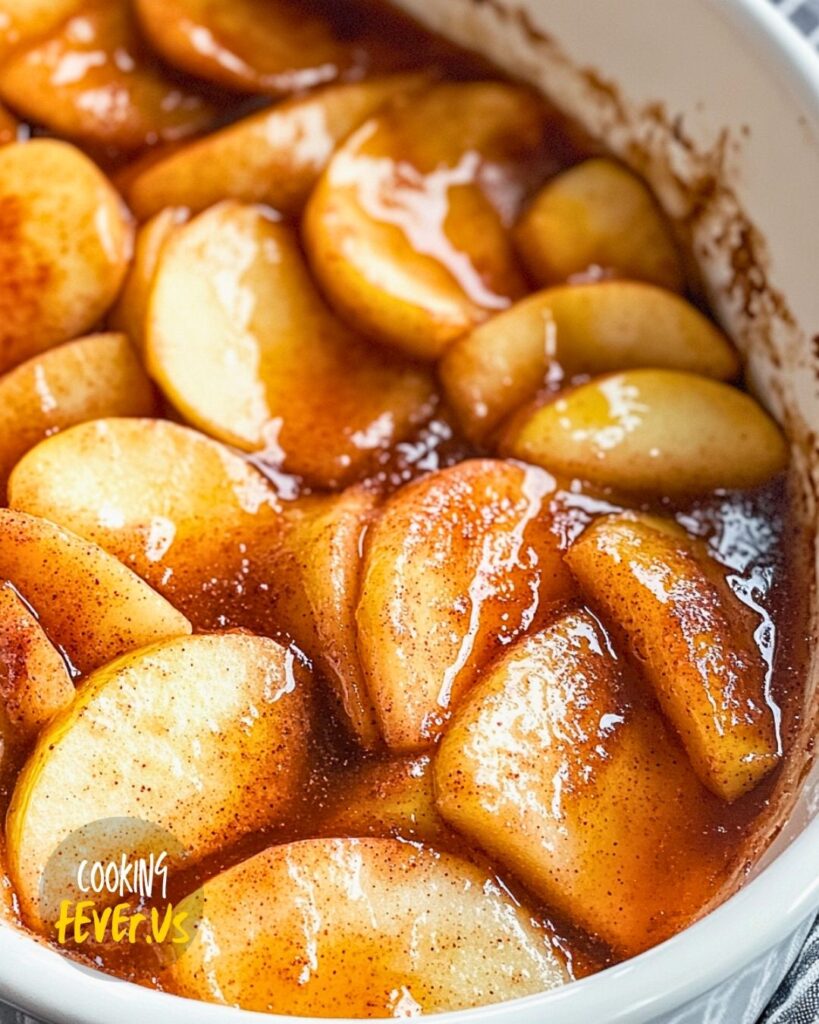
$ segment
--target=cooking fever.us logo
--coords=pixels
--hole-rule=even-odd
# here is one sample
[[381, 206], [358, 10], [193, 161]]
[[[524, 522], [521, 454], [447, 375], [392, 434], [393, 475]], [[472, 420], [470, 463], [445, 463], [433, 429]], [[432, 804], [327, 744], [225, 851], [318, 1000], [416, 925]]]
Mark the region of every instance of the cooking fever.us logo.
[[91, 956], [113, 955], [118, 947], [142, 947], [156, 967], [177, 959], [195, 937], [201, 914], [201, 898], [176, 899], [171, 888], [172, 875], [185, 868], [186, 850], [166, 829], [135, 818], [109, 818], [86, 825], [68, 835], [50, 856], [40, 881], [38, 915], [46, 933], [61, 946]]

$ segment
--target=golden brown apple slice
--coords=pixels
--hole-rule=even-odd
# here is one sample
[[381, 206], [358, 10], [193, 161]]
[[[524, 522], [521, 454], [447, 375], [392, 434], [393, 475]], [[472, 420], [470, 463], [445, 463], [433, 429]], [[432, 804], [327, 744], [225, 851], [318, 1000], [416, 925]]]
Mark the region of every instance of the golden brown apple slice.
[[534, 398], [540, 390], [553, 390], [586, 376], [639, 367], [671, 368], [721, 379], [731, 379], [739, 373], [739, 358], [726, 337], [697, 309], [676, 294], [646, 283], [626, 280], [552, 287], [522, 300], [458, 340], [447, 351], [441, 363], [440, 373], [445, 392], [469, 438], [483, 440], [517, 409]]
[[130, 208], [140, 220], [151, 216], [168, 206], [179, 205], [197, 213], [226, 198], [269, 205], [283, 214], [298, 216], [320, 174], [336, 147], [360, 124], [393, 97], [421, 86], [429, 78], [419, 74], [377, 78], [355, 83], [335, 85], [285, 101], [248, 116], [220, 130], [159, 157], [151, 154], [142, 167], [127, 172], [124, 194]]
[[34, 610], [47, 635], [79, 672], [85, 673], [132, 649], [166, 638], [190, 633], [191, 627], [187, 619], [129, 569], [97, 545], [90, 543], [42, 518], [7, 509], [0, 509], [0, 578], [10, 581]]
[[558, 548], [558, 538], [552, 533], [549, 502], [556, 485], [551, 475], [497, 460], [471, 460], [429, 475], [401, 489], [387, 503], [368, 535], [357, 616], [360, 658], [384, 737], [389, 747], [406, 752], [435, 742], [450, 714], [491, 657], [573, 593], [573, 585]]
[[675, 291], [683, 291], [684, 280], [681, 262], [672, 233], [657, 202], [643, 181], [623, 166], [608, 158], [594, 158], [561, 173], [545, 185], [517, 226], [515, 236], [520, 255], [534, 280], [542, 286], [560, 283], [576, 275], [599, 271], [614, 273], [618, 276], [648, 281]]
[[17, 112], [63, 135], [91, 144], [133, 150], [158, 141], [182, 138], [204, 128], [215, 119], [216, 109], [199, 94], [163, 73], [137, 33], [128, 0], [77, 0], [60, 23], [50, 33], [15, 51], [0, 67], [0, 94]]
[[398, 102], [360, 127], [334, 155], [307, 205], [304, 235], [312, 266], [332, 303], [358, 330], [420, 358], [437, 359], [453, 339], [504, 308], [526, 292], [506, 229], [520, 202], [522, 189], [541, 153], [547, 126], [539, 99], [520, 87], [494, 82], [444, 83]]
[[120, 198], [96, 166], [74, 147], [58, 141], [42, 139], [0, 146], [0, 234], [4, 240], [0, 253], [0, 372], [57, 343], [82, 334], [95, 324], [114, 300], [125, 275], [131, 250], [132, 228]]
[[260, 632], [265, 623], [270, 627], [276, 591], [271, 592], [267, 558], [281, 546], [281, 509], [276, 494], [258, 471], [230, 450], [193, 430], [164, 420], [110, 419], [78, 425], [41, 443], [20, 461], [9, 482], [9, 501], [13, 507], [50, 518], [115, 555], [192, 618], [198, 628], [209, 629], [241, 624]]
[[[77, 857], [105, 862], [139, 850], [141, 838], [149, 841], [160, 827], [184, 847], [186, 866], [223, 847], [249, 831], [285, 819], [305, 783], [309, 763], [310, 679], [291, 653], [273, 641], [242, 633], [178, 638], [126, 655], [88, 677], [71, 708], [54, 719], [41, 735], [15, 787], [6, 827], [9, 864], [26, 920], [40, 930], [53, 920], [57, 907], [42, 896], [56, 890], [62, 898], [77, 897]], [[109, 819], [130, 819], [129, 846], [119, 846], [121, 830], [92, 827]], [[64, 842], [61, 868], [51, 857]], [[168, 851], [168, 869], [179, 865], [173, 851]], [[54, 872], [65, 878], [63, 887], [55, 885]], [[46, 870], [48, 886], [40, 890]]]
[[358, 836], [395, 837], [410, 841], [427, 843], [438, 849], [462, 849], [465, 841], [446, 825], [435, 807], [431, 755], [416, 756], [362, 763], [340, 774], [328, 795], [329, 813], [320, 821], [320, 831], [327, 836]]
[[648, 369], [628, 371], [599, 378], [512, 420], [503, 447], [507, 454], [542, 466], [562, 476], [582, 478], [590, 482], [632, 492], [666, 495], [691, 495], [726, 488], [749, 488], [765, 483], [786, 467], [788, 456], [787, 444], [777, 425], [753, 398], [729, 385], [689, 373]]
[[165, 244], [179, 226], [189, 221], [189, 211], [183, 207], [168, 207], [149, 219], [137, 231], [132, 261], [118, 298], [108, 317], [108, 322], [111, 327], [126, 334], [140, 352], [144, 354], [148, 305], [161, 253]]
[[508, 650], [479, 682], [445, 734], [434, 763], [438, 810], [448, 822], [511, 870], [534, 892], [574, 923], [605, 942], [621, 955], [632, 955], [654, 945], [690, 922], [716, 893], [722, 862], [719, 844], [709, 832], [715, 801], [699, 784], [683, 752], [656, 713], [631, 699], [605, 635], [589, 612], [573, 610], [538, 634], [527, 636]]
[[[34, 740], [41, 729], [55, 714], [71, 704], [75, 694], [74, 686], [65, 661], [51, 642], [37, 618], [8, 580], [0, 583], [0, 720], [0, 735], [8, 728], [7, 736], [13, 749], [22, 750]], [[0, 763], [5, 760], [0, 750]]]
[[355, 615], [362, 561], [363, 540], [378, 503], [375, 495], [361, 486], [355, 486], [334, 497], [285, 509], [286, 524], [280, 553], [275, 559], [274, 578], [282, 583], [280, 600], [276, 602], [276, 619], [320, 668], [332, 687], [355, 736], [363, 747], [370, 749], [379, 745], [380, 735], [373, 705], [363, 675], [358, 654]]
[[324, 11], [307, 8], [294, 0], [135, 0], [135, 7], [145, 33], [152, 44], [171, 64], [197, 76], [243, 91], [281, 95], [306, 89], [348, 75], [359, 77], [371, 63], [370, 56], [359, 40], [344, 40], [333, 25], [333, 14], [343, 18], [343, 9], [331, 3]]
[[598, 520], [573, 545], [565, 557], [594, 609], [625, 639], [667, 718], [677, 731], [701, 781], [724, 800], [733, 801], [758, 784], [779, 761], [781, 753], [774, 714], [766, 694], [766, 667], [754, 642], [755, 622], [750, 612], [731, 591], [720, 568], [684, 535], [659, 528], [655, 519], [630, 513]]
[[178, 994], [252, 1010], [309, 1016], [394, 1017], [468, 1008], [550, 989], [568, 980], [565, 969], [542, 931], [532, 924], [531, 917], [489, 874], [457, 857], [415, 847], [392, 839], [315, 839], [272, 848], [219, 875], [189, 900], [196, 907], [204, 894], [204, 911], [199, 938], [162, 977], [167, 987]]
[[186, 418], [212, 436], [246, 450], [268, 449], [268, 458], [280, 461], [284, 469], [321, 486], [338, 486], [363, 473], [379, 452], [408, 436], [434, 410], [435, 392], [430, 376], [353, 335], [329, 313], [308, 275], [293, 231], [269, 218], [261, 208], [226, 201], [200, 215], [173, 235], [162, 251], [150, 302], [147, 336], [148, 366], [168, 397]]
[[61, 345], [36, 356], [0, 377], [0, 494], [4, 494], [8, 475], [21, 456], [40, 441], [74, 424], [107, 416], [149, 416], [156, 408], [155, 392], [125, 335], [105, 332]]

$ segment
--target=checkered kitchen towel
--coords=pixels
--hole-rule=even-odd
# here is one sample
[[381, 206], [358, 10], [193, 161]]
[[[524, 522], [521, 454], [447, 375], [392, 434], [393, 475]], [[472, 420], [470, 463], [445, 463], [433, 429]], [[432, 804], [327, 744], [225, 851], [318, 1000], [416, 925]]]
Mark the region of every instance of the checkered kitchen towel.
[[[797, 960], [757, 1024], [819, 1024], [819, 917]], [[819, 0], [769, 0], [816, 48], [819, 60]], [[45, 1024], [9, 1007], [0, 1004], [0, 1024]], [[734, 1024], [733, 1020], [716, 1021], [712, 1024]]]

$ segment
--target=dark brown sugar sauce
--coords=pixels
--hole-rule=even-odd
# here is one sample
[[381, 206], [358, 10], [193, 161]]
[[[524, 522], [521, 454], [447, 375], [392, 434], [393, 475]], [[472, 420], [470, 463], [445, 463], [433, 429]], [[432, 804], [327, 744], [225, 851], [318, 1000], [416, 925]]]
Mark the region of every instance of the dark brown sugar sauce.
[[[642, 504], [580, 481], [560, 480], [548, 500], [561, 546], [565, 549], [596, 517], [631, 507], [668, 515], [704, 543], [726, 570], [728, 583], [756, 621], [754, 638], [766, 667], [766, 693], [786, 763], [800, 728], [807, 617], [807, 539], [792, 503], [788, 480], [782, 477], [755, 491], [718, 493], [695, 501], [657, 500]], [[422, 793], [430, 785], [428, 753], [397, 759], [382, 751], [364, 752], [350, 737], [329, 687], [323, 688], [313, 745], [311, 780], [301, 799], [281, 821], [249, 836], [226, 837], [224, 850], [171, 880], [172, 899], [188, 893], [204, 880], [275, 843], [321, 835], [389, 835], [453, 850], [490, 867], [508, 890], [534, 909], [553, 941], [565, 952], [574, 976], [582, 976], [617, 960], [619, 956], [527, 892], [524, 884], [437, 819], [421, 823], [386, 809], [355, 821], [350, 816], [351, 791], [369, 799], [369, 806], [388, 805], [389, 785], [373, 766], [394, 761], [396, 774], [411, 773]], [[282, 584], [281, 559], [267, 516], [292, 515], [322, 499], [323, 491], [282, 470], [282, 451], [272, 449], [244, 457], [264, 475], [275, 492], [275, 510], [265, 504], [257, 519], [236, 535], [220, 535], [218, 524], [206, 523], [203, 534], [192, 531], [147, 571], [143, 551], [117, 552], [124, 562], [134, 565], [190, 618], [197, 630], [248, 629], [296, 645], [286, 616], [290, 594]], [[695, 825], [681, 821], [678, 833], [657, 837], [663, 843], [680, 843], [679, 859], [704, 885], [692, 886], [690, 900], [666, 930], [669, 935], [709, 909], [702, 890], [718, 898], [734, 885], [776, 824], [778, 811], [791, 797], [780, 766], [744, 797], [730, 805], [704, 791], [701, 817]], [[345, 72], [352, 78], [376, 71], [429, 67], [439, 77], [461, 80], [503, 76], [476, 57], [459, 52], [379, 3], [322, 3], [300, 5], [317, 9], [332, 22], [339, 40], [360, 39], [360, 63]], [[435, 413], [408, 441], [374, 451], [361, 482], [382, 500], [425, 474], [486, 453], [462, 438], [453, 418], [440, 400]], [[548, 177], [597, 150], [556, 112], [548, 111], [545, 145], [528, 170], [523, 188], [529, 194]], [[157, 984], [151, 958], [138, 948], [125, 952], [120, 948], [94, 956], [96, 966], [147, 984]], [[210, 87], [207, 101], [220, 105], [220, 120], [229, 123], [261, 103]], [[434, 231], [414, 241], [462, 283], [470, 282]], [[499, 206], [515, 210], [525, 201], [519, 177], [512, 184], [498, 176]], [[624, 660], [627, 700], [649, 701], [635, 668]], [[114, 147], [91, 154], [111, 170], [124, 165], [124, 155]], [[208, 565], [197, 559], [196, 550], [208, 551]], [[5, 779], [3, 797], [5, 803], [13, 779]], [[366, 528], [360, 540], [363, 551], [368, 540]], [[309, 664], [309, 655], [300, 649], [297, 655]], [[635, 808], [651, 818], [651, 808]]]

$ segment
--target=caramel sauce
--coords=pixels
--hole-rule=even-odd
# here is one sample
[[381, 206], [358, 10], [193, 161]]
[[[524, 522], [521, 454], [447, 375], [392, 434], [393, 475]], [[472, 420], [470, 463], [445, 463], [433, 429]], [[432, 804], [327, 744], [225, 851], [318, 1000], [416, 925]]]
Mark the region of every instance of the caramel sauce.
[[[640, 507], [673, 516], [688, 532], [701, 539], [726, 572], [726, 580], [756, 622], [755, 640], [766, 667], [766, 696], [786, 759], [798, 746], [807, 628], [806, 545], [785, 479], [751, 493], [722, 493], [681, 505], [663, 499]], [[162, 556], [146, 560], [145, 549], [116, 552], [188, 616], [199, 631], [244, 627], [299, 647], [299, 639], [286, 624], [287, 589], [279, 589], [280, 549], [274, 520], [322, 500], [323, 494], [281, 470], [282, 456], [273, 449], [243, 458], [268, 481], [271, 498], [244, 512], [240, 531], [219, 536], [215, 560], [213, 536], [219, 526], [207, 522], [207, 545], [193, 524], [170, 523]], [[326, 687], [311, 750], [311, 782], [297, 805], [280, 821], [252, 834], [226, 838], [222, 851], [172, 878], [170, 897], [175, 900], [214, 875], [275, 843], [327, 834], [327, 824], [348, 810], [344, 780], [390, 758], [385, 752], [364, 753], [351, 738]], [[707, 795], [695, 829], [680, 823], [685, 856], [707, 880], [716, 900], [731, 890], [775, 827], [791, 795], [782, 765], [748, 794], [730, 805]], [[338, 39], [380, 38], [379, 52], [365, 63], [370, 67], [431, 67], [454, 81], [499, 74], [473, 55], [462, 53], [378, 3], [331, 5]], [[483, 454], [462, 437], [444, 408], [409, 439], [389, 449], [377, 449], [363, 484], [383, 499], [423, 475]], [[618, 960], [615, 953], [534, 898], [517, 879], [444, 826], [436, 835], [437, 843], [489, 867], [507, 889], [535, 907], [545, 929], [567, 958], [572, 974], [579, 978]], [[636, 505], [632, 500], [567, 480], [551, 499], [558, 542], [564, 550], [596, 517]], [[500, 308], [472, 267], [442, 239], [440, 218], [433, 237], [414, 238], [415, 223], [404, 226], [410, 245], [441, 263], [478, 304]], [[541, 177], [576, 162], [593, 148], [555, 112], [550, 110], [548, 159], [540, 166]], [[159, 986], [149, 955], [114, 950], [93, 960], [95, 966], [145, 984]], [[458, 185], [476, 169], [467, 161], [453, 178], [433, 169], [420, 190], [425, 203]], [[369, 834], [399, 834], [408, 841], [419, 841], [419, 835], [385, 821], [366, 826]], [[248, 102], [223, 96], [222, 118], [226, 123], [247, 111]], [[695, 895], [680, 924], [695, 919], [709, 908]], [[518, 207], [525, 200], [518, 193], [510, 200], [499, 177], [497, 205]], [[636, 700], [646, 700], [631, 679], [628, 692]], [[196, 555], [197, 547], [210, 552], [207, 566]], [[11, 785], [7, 779], [1, 794], [5, 804]], [[201, 565], [201, 574], [180, 568]], [[598, 743], [608, 742], [602, 724]]]

